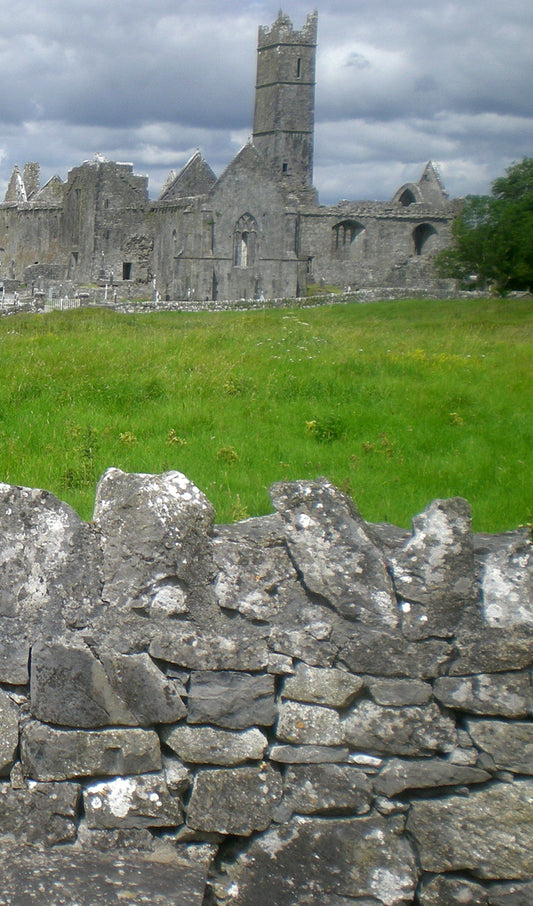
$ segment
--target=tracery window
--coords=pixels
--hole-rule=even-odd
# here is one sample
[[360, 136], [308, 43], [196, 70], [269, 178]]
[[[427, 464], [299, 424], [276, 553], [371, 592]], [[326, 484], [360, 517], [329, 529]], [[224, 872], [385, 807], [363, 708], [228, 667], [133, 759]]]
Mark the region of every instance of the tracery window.
[[347, 219], [336, 224], [333, 228], [333, 249], [340, 252], [349, 250], [358, 235], [364, 231], [363, 225], [357, 221]]
[[248, 268], [254, 266], [256, 260], [257, 250], [257, 223], [251, 214], [247, 213], [240, 217], [236, 224], [234, 232], [234, 266], [244, 268]]

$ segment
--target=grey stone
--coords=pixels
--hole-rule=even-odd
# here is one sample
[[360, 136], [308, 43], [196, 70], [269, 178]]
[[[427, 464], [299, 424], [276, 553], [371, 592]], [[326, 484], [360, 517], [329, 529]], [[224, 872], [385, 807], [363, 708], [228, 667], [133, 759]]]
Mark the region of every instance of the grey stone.
[[192, 783], [192, 772], [177, 758], [173, 756], [165, 755], [162, 758], [162, 765], [166, 783], [168, 788], [174, 793], [181, 795], [186, 794]]
[[269, 757], [271, 761], [288, 764], [310, 764], [341, 763], [346, 761], [349, 755], [349, 749], [344, 747], [301, 745], [296, 746], [284, 745], [273, 745], [269, 751]]
[[[324, 667], [332, 667], [338, 653], [338, 646], [330, 642], [328, 636], [324, 637], [321, 633], [315, 632], [312, 625], [302, 629], [287, 629], [282, 626], [274, 626], [269, 635], [268, 645], [273, 652], [280, 653], [300, 660], [311, 666]], [[331, 634], [331, 625], [328, 632]]]
[[177, 827], [183, 823], [183, 812], [180, 800], [170, 794], [163, 775], [156, 774], [137, 776], [123, 776], [89, 785], [84, 789], [83, 796], [84, 807], [87, 823], [90, 828], [112, 828]]
[[461, 786], [487, 782], [492, 778], [488, 772], [468, 766], [453, 763], [447, 760], [427, 758], [406, 760], [396, 759], [389, 759], [374, 781], [374, 788], [377, 793], [389, 797], [393, 797], [408, 790], [416, 790], [452, 786]]
[[12, 842], [0, 851], [0, 859], [2, 866], [2, 906], [41, 906], [45, 903], [55, 906], [93, 906], [97, 903], [107, 906], [121, 906], [126, 902], [158, 906], [202, 906], [206, 886], [207, 866], [198, 861], [180, 859], [169, 854], [164, 860], [157, 854], [133, 852], [120, 849], [104, 853], [93, 850], [83, 851], [68, 845], [50, 850], [42, 850], [28, 846], [13, 846]]
[[530, 906], [533, 901], [533, 881], [522, 883], [495, 884], [490, 886], [488, 902], [489, 906]]
[[[345, 618], [375, 625], [397, 626], [398, 620], [397, 604], [384, 557], [368, 535], [366, 524], [357, 511], [351, 500], [324, 478], [313, 482], [281, 482], [273, 485], [270, 493], [274, 505], [286, 523], [286, 537], [290, 552], [305, 585], [309, 591], [326, 599], [333, 608]], [[335, 558], [330, 556], [335, 548]]]
[[[2, 536], [0, 544], [0, 616], [13, 618], [13, 630], [9, 634], [10, 643], [16, 648], [22, 646], [36, 635], [56, 635], [68, 627], [74, 628], [85, 625], [99, 613], [99, 591], [101, 587], [101, 554], [99, 538], [93, 527], [83, 523], [74, 510], [47, 491], [0, 484], [0, 521], [2, 525]], [[21, 667], [19, 659], [18, 674]]]
[[477, 673], [496, 673], [523, 669], [533, 665], [533, 629], [526, 626], [518, 628], [514, 627], [492, 627], [477, 622], [470, 631], [459, 631], [454, 640], [455, 656], [449, 668], [449, 675], [471, 675]]
[[279, 707], [279, 716], [276, 728], [276, 735], [279, 740], [292, 744], [308, 745], [338, 746], [342, 745], [343, 741], [340, 719], [338, 712], [330, 708], [290, 701], [282, 703]]
[[452, 750], [456, 743], [456, 736], [454, 720], [442, 713], [435, 703], [425, 706], [409, 706], [402, 708], [387, 708], [368, 701], [362, 701], [342, 721], [343, 742], [352, 748], [373, 754], [386, 755], [426, 755], [436, 752], [446, 752]]
[[29, 664], [30, 646], [27, 640], [23, 637], [7, 638], [3, 637], [0, 641], [0, 683], [4, 683], [10, 685], [24, 685], [28, 683], [29, 679]]
[[11, 835], [18, 841], [24, 841], [28, 843], [40, 843], [49, 846], [74, 840], [76, 836], [77, 822], [77, 809], [81, 791], [80, 785], [73, 783], [29, 783], [25, 789], [13, 789], [6, 783], [0, 784], [0, 834]]
[[274, 723], [276, 716], [274, 677], [268, 674], [256, 675], [242, 672], [224, 671], [207, 671], [192, 673], [189, 689], [188, 702], [188, 722], [192, 724], [204, 724], [209, 723], [228, 729], [243, 729], [254, 726], [269, 726]]
[[506, 721], [471, 719], [465, 722], [470, 735], [475, 745], [490, 756], [497, 769], [512, 771], [517, 774], [533, 775], [533, 722], [523, 722], [511, 723]]
[[520, 718], [530, 715], [533, 711], [533, 691], [529, 675], [525, 673], [500, 673], [493, 675], [482, 674], [469, 677], [440, 677], [434, 682], [433, 690], [435, 698], [445, 706], [470, 713]]
[[[390, 556], [396, 594], [407, 603], [419, 605], [424, 609], [422, 615], [417, 609], [415, 619], [421, 621], [427, 635], [452, 632], [459, 621], [464, 608], [477, 602], [478, 596], [471, 529], [471, 515], [469, 503], [461, 498], [454, 498], [447, 500], [436, 500], [422, 513], [413, 519], [413, 533], [402, 549]], [[409, 609], [404, 608], [404, 613], [409, 614]]]
[[21, 736], [21, 759], [25, 775], [35, 780], [47, 781], [62, 780], [84, 776], [110, 776], [124, 774], [138, 774], [161, 770], [161, 756], [158, 736], [155, 732], [141, 729], [68, 730], [55, 728], [35, 721], [31, 721], [24, 726]]
[[252, 635], [223, 632], [218, 633], [188, 625], [169, 628], [163, 632], [155, 632], [148, 651], [153, 657], [190, 670], [232, 670], [255, 671], [264, 670], [268, 663], [268, 654], [265, 640]]
[[218, 605], [227, 610], [238, 612], [250, 621], [273, 622], [286, 602], [288, 589], [299, 580], [289, 557], [284, 543], [281, 520], [277, 521], [278, 532], [275, 538], [265, 538], [263, 532], [252, 534], [250, 527], [254, 520], [250, 520], [247, 524], [228, 528], [215, 534], [213, 545], [214, 561], [220, 569], [214, 587]]
[[453, 647], [447, 642], [440, 639], [430, 639], [418, 641], [409, 641], [399, 632], [384, 632], [366, 628], [346, 641], [344, 640], [339, 655], [339, 660], [355, 674], [366, 674], [374, 676], [430, 679], [444, 673], [453, 655]]
[[482, 612], [488, 626], [498, 627], [533, 626], [533, 548], [530, 540], [524, 536], [513, 535], [498, 550], [490, 552], [485, 559], [481, 575]]
[[173, 723], [178, 721], [186, 715], [187, 711], [181, 697], [185, 690], [180, 680], [167, 677], [154, 663], [148, 654], [135, 654], [127, 655], [105, 652], [100, 657], [112, 686], [135, 716], [135, 722], [143, 726]]
[[234, 864], [226, 866], [227, 881], [215, 890], [223, 902], [229, 901], [234, 906], [294, 906], [298, 903], [320, 906], [330, 902], [341, 904], [353, 902], [385, 906], [402, 906], [413, 901], [418, 874], [414, 854], [409, 843], [401, 834], [400, 825], [379, 815], [352, 819], [298, 818], [289, 823], [271, 828], [243, 851]]
[[206, 570], [211, 576], [208, 537], [214, 521], [214, 509], [202, 492], [187, 478], [179, 472], [172, 471], [159, 475], [129, 474], [117, 469], [108, 469], [100, 481], [97, 488], [93, 520], [102, 533], [104, 560], [104, 585], [102, 594], [105, 601], [113, 602], [115, 608], [137, 606], [149, 610], [154, 596], [162, 588], [175, 581], [184, 583], [187, 589], [197, 584]]
[[267, 737], [257, 728], [236, 732], [210, 727], [200, 727], [178, 726], [163, 729], [161, 738], [184, 762], [208, 765], [236, 765], [255, 760], [260, 762], [268, 746]]
[[37, 644], [33, 647], [31, 665], [31, 708], [33, 716], [42, 721], [65, 726], [87, 728], [115, 725], [137, 725], [135, 716], [111, 686], [103, 666], [87, 646], [46, 642]]
[[451, 906], [451, 904], [457, 904], [461, 906], [487, 906], [491, 903], [487, 889], [473, 882], [460, 878], [435, 877], [430, 881], [422, 884], [419, 896], [420, 906]]
[[346, 671], [335, 669], [317, 668], [301, 663], [296, 666], [294, 675], [284, 681], [282, 693], [283, 698], [303, 702], [312, 703], [341, 708], [347, 707], [355, 698], [363, 686], [362, 678], [354, 676]]
[[423, 705], [430, 701], [432, 694], [432, 685], [422, 681], [413, 680], [391, 679], [383, 680], [373, 680], [368, 683], [368, 689], [374, 701], [378, 704], [388, 706], [415, 705]]
[[0, 776], [8, 775], [15, 760], [17, 750], [19, 742], [19, 710], [16, 704], [8, 693], [0, 689]]
[[187, 825], [201, 831], [247, 836], [258, 830], [265, 830], [271, 822], [274, 809], [280, 802], [282, 794], [282, 782], [279, 773], [267, 764], [256, 767], [246, 767], [200, 770], [196, 775], [191, 796], [187, 808]]
[[455, 796], [446, 799], [414, 801], [409, 815], [406, 827], [418, 846], [422, 869], [437, 873], [467, 870], [480, 879], [510, 880], [529, 880], [533, 872], [533, 781], [517, 781], [513, 783], [501, 783], [482, 790], [471, 791], [469, 797]]
[[287, 769], [284, 778], [284, 801], [293, 812], [304, 815], [333, 813], [338, 815], [363, 814], [369, 812], [372, 795], [371, 785], [365, 773], [356, 767], [344, 765], [325, 764], [321, 765], [294, 765]]

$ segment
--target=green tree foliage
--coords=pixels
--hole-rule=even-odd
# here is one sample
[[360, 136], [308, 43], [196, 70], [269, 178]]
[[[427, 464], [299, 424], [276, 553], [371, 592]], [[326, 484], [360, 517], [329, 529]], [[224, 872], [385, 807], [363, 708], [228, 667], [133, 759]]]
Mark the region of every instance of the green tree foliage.
[[503, 293], [513, 290], [533, 290], [533, 158], [525, 158], [519, 163], [514, 164], [506, 170], [506, 174], [493, 182], [490, 196], [466, 196], [461, 212], [454, 222], [452, 229], [453, 240], [452, 245], [438, 256], [437, 265], [441, 275], [455, 277], [463, 282], [475, 280], [480, 287], [491, 286], [496, 292]]

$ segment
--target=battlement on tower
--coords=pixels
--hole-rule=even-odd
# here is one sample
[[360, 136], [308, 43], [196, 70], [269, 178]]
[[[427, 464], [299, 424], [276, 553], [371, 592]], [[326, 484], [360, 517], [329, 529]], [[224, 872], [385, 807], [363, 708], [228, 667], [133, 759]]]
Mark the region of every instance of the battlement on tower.
[[285, 14], [280, 10], [277, 20], [270, 26], [260, 26], [258, 30], [258, 49], [274, 44], [293, 44], [298, 45], [307, 44], [315, 47], [317, 41], [317, 32], [318, 16], [316, 11], [309, 14], [303, 28], [299, 31], [294, 30], [292, 22], [289, 16]]

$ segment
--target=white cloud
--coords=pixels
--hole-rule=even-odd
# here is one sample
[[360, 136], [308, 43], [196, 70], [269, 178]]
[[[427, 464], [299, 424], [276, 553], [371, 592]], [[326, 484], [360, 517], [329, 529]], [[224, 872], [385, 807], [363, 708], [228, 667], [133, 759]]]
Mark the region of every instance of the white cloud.
[[[257, 26], [273, 22], [279, 9], [277, 0], [151, 0], [77, 0], [74, 7], [65, 0], [22, 0], [14, 8], [10, 0], [0, 0], [0, 124], [3, 152], [0, 156], [0, 184], [6, 185], [13, 165], [39, 159], [45, 179], [57, 172], [65, 179], [67, 171], [100, 150], [108, 158], [133, 161], [136, 171], [149, 173], [151, 194], [155, 196], [170, 169], [178, 169], [198, 146], [215, 171], [220, 173], [251, 133]], [[332, 0], [319, 14], [315, 180], [324, 204], [342, 198], [390, 198], [400, 183], [418, 178], [424, 162], [431, 158], [439, 163], [450, 195], [484, 191], [511, 161], [533, 155], [533, 108], [530, 87], [533, 81], [533, 6], [529, 0], [461, 0], [444, 0], [438, 5], [428, 5], [426, 0], [384, 0], [377, 9], [373, 0]], [[284, 7], [298, 29], [314, 4], [295, 0]]]

